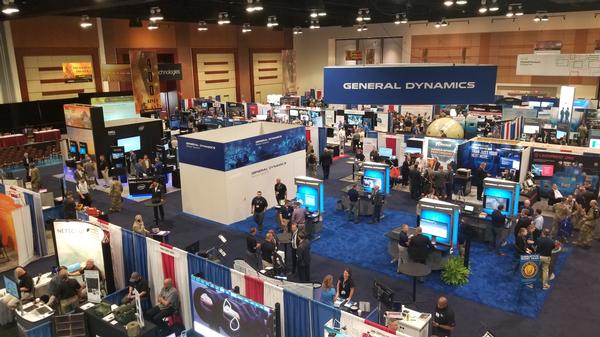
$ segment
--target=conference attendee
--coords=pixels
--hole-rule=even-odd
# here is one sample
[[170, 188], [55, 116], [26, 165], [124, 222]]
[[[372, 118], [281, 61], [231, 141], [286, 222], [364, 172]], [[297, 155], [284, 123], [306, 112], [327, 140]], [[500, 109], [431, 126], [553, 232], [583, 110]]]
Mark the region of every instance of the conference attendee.
[[63, 266], [59, 266], [57, 271], [55, 275], [53, 276], [48, 284], [48, 292], [50, 296], [49, 300], [47, 303], [49, 306], [54, 307], [54, 304], [58, 302], [59, 300], [58, 295], [58, 291], [62, 281], [61, 274], [61, 270], [67, 271], [67, 267]]
[[303, 231], [297, 234], [299, 242], [296, 254], [297, 254], [297, 263], [298, 277], [301, 282], [310, 282], [310, 266], [311, 262], [310, 241], [306, 237], [306, 235]]
[[569, 221], [572, 213], [572, 206], [570, 205], [569, 198], [565, 198], [561, 202], [554, 204], [552, 208], [555, 214], [551, 230], [551, 237], [555, 237], [559, 231], [560, 227], [565, 221]]
[[505, 226], [507, 222], [506, 216], [502, 213], [504, 210], [504, 205], [498, 205], [497, 209], [492, 212], [491, 217], [491, 227], [492, 239], [490, 243], [490, 248], [495, 249], [497, 255], [505, 256], [505, 254], [501, 252], [501, 247], [503, 240], [503, 235]]
[[253, 215], [254, 220], [257, 225], [259, 231], [262, 231], [263, 229], [264, 214], [268, 206], [268, 202], [262, 195], [262, 191], [257, 191], [256, 196], [252, 199], [251, 204], [251, 212]]
[[546, 290], [550, 288], [549, 281], [549, 274], [552, 252], [556, 248], [557, 242], [550, 237], [550, 230], [546, 228], [547, 229], [543, 229], [540, 236], [536, 242], [536, 248], [535, 250], [538, 255], [540, 255], [541, 271], [542, 288]]
[[523, 209], [527, 210], [529, 216], [532, 217], [534, 216], [534, 210], [532, 206], [531, 205], [531, 201], [528, 199], [527, 199], [523, 202], [523, 206], [520, 210], [520, 213]]
[[29, 175], [30, 173], [31, 190], [38, 193], [41, 188], [41, 174], [39, 169], [35, 163], [30, 163]]
[[138, 163], [137, 156], [135, 152], [134, 151], [130, 151], [128, 157], [128, 167], [130, 175], [135, 176], [137, 175], [137, 171], [136, 166]]
[[60, 270], [58, 275], [60, 281], [57, 287], [56, 291], [55, 296], [59, 303], [60, 313], [65, 314], [72, 310], [79, 302], [80, 297], [80, 293], [82, 288], [80, 284], [77, 280], [69, 278], [69, 274], [66, 268]]
[[128, 291], [127, 295], [122, 299], [122, 304], [127, 304], [134, 300], [135, 300], [134, 289], [139, 293], [140, 300], [144, 300], [148, 298], [149, 291], [149, 287], [147, 281], [143, 279], [143, 278], [139, 272], [132, 272], [129, 280]]
[[26, 180], [24, 181], [29, 182], [31, 178], [30, 173], [30, 166], [33, 162], [26, 151], [23, 154], [23, 160], [22, 158], [23, 166], [25, 171], [26, 179]]
[[329, 274], [324, 277], [324, 278], [322, 282], [320, 298], [320, 302], [327, 305], [332, 306], [334, 306], [334, 298], [336, 295], [336, 290], [333, 285], [333, 276]]
[[564, 196], [563, 195], [558, 188], [557, 184], [552, 184], [551, 189], [549, 193], [548, 205], [552, 206], [564, 200]]
[[476, 170], [473, 176], [473, 182], [474, 184], [477, 188], [477, 200], [482, 200], [483, 186], [484, 179], [489, 175], [486, 171], [486, 163], [482, 162]]
[[400, 169], [398, 166], [395, 166], [391, 165], [390, 170], [390, 184], [391, 188], [394, 188], [395, 185], [399, 184], [401, 180], [401, 176]]
[[445, 199], [446, 183], [446, 175], [443, 170], [442, 166], [437, 161], [435, 162], [439, 165], [438, 167], [432, 174], [432, 183], [435, 190], [435, 194], [441, 199]]
[[132, 226], [132, 231], [141, 235], [147, 236], [150, 232], [146, 229], [143, 219], [142, 215], [138, 214], [134, 217], [134, 222]]
[[278, 251], [280, 247], [280, 242], [278, 237], [275, 231], [276, 230], [270, 229], [267, 232], [267, 234], [271, 234], [273, 238], [273, 242], [275, 246], [275, 250]]
[[153, 204], [154, 218], [158, 220], [158, 215], [160, 211], [160, 218], [163, 222], [165, 218], [163, 205], [164, 201], [164, 197], [165, 191], [163, 185], [158, 182], [155, 178], [150, 186], [151, 196], [151, 203]]
[[17, 278], [18, 282], [18, 286], [21, 296], [21, 300], [26, 300], [33, 297], [34, 285], [33, 278], [29, 274], [24, 267], [19, 266], [15, 270], [15, 274]]
[[289, 232], [291, 229], [291, 220], [293, 212], [294, 209], [290, 200], [285, 200], [285, 201], [284, 205], [280, 207], [278, 215], [281, 232]]
[[111, 205], [109, 209], [109, 212], [120, 212], [122, 208], [122, 199], [123, 187], [118, 177], [115, 177], [112, 182], [110, 186], [109, 195], [111, 201]]
[[409, 239], [408, 234], [409, 227], [408, 224], [404, 224], [401, 226], [401, 230], [399, 234], [398, 251], [399, 249], [398, 261], [398, 265], [403, 264], [409, 262], [408, 249], [408, 243]]
[[446, 174], [445, 181], [446, 185], [445, 186], [445, 190], [446, 200], [451, 201], [453, 196], [454, 190], [454, 180], [455, 172], [453, 167], [451, 163], [450, 162], [447, 166], [447, 171], [444, 173]]
[[109, 187], [110, 180], [109, 169], [109, 163], [105, 156], [102, 153], [99, 157], [98, 165], [99, 175], [100, 178], [103, 179], [103, 183], [104, 188]]
[[358, 223], [359, 219], [359, 193], [357, 188], [357, 184], [353, 184], [351, 188], [347, 193], [348, 199], [347, 217], [348, 221], [353, 219], [354, 223]]
[[95, 264], [95, 263], [94, 259], [87, 259], [84, 266], [82, 267], [78, 270], [74, 272], [69, 273], [69, 276], [82, 276], [85, 281], [85, 277], [84, 275], [86, 270], [95, 271], [99, 272], [99, 277], [101, 282], [104, 282], [104, 276], [102, 272]]
[[515, 245], [517, 252], [521, 255], [531, 254], [532, 252], [527, 241], [527, 238], [528, 232], [526, 228], [521, 228], [518, 233], [517, 237], [515, 239]]
[[366, 159], [364, 154], [363, 153], [362, 148], [357, 148], [355, 152], [355, 160], [360, 162], [364, 162], [365, 160]]
[[337, 134], [339, 142], [339, 148], [340, 154], [343, 154], [345, 149], [346, 137], [346, 132], [343, 126], [341, 126], [338, 131]]
[[146, 311], [145, 315], [155, 324], [159, 326], [165, 326], [163, 319], [171, 315], [177, 311], [179, 307], [179, 294], [176, 288], [173, 287], [173, 281], [169, 278], [164, 279], [163, 287], [159, 293], [156, 306]]
[[84, 179], [80, 179], [78, 183], [77, 182], [76, 190], [79, 196], [79, 202], [85, 206], [87, 207], [91, 207], [92, 203], [91, 197], [87, 181]]
[[305, 225], [306, 221], [306, 218], [307, 210], [303, 208], [300, 202], [294, 202], [293, 207], [293, 211], [291, 221], [292, 224], [297, 224], [299, 229], [303, 229]]
[[408, 247], [408, 252], [410, 259], [414, 262], [418, 263], [425, 264], [430, 251], [434, 247], [429, 238], [422, 233], [422, 229], [420, 226], [415, 228], [415, 235], [409, 238]]
[[86, 178], [89, 186], [93, 186], [92, 187], [96, 185], [96, 165], [95, 163], [90, 156], [91, 155], [86, 155], [85, 160], [83, 164], [83, 170], [84, 168]]
[[139, 159], [134, 165], [134, 175], [138, 177], [139, 178], [143, 178], [146, 173], [146, 171], [143, 162], [144, 162], [143, 159]]
[[421, 174], [419, 170], [418, 164], [416, 164], [410, 169], [409, 173], [410, 189], [410, 194], [412, 199], [417, 200], [420, 198], [421, 194], [422, 178]]
[[377, 150], [378, 149], [373, 148], [369, 154], [370, 161], [373, 162], [379, 162], [379, 154]]
[[247, 261], [254, 269], [258, 270], [262, 269], [262, 264], [260, 260], [259, 250], [261, 245], [258, 242], [256, 237], [257, 231], [256, 227], [251, 227], [246, 237], [246, 247]]
[[162, 183], [165, 184], [167, 183], [167, 177], [165, 167], [161, 160], [160, 159], [157, 155], [154, 159], [154, 163], [152, 167], [152, 171], [153, 171], [155, 177], [162, 180]]
[[371, 223], [379, 223], [380, 221], [381, 216], [381, 212], [384, 202], [384, 197], [383, 193], [380, 192], [380, 187], [377, 185], [375, 185], [372, 190], [371, 197], [371, 202], [373, 206], [373, 213]]
[[320, 162], [323, 172], [323, 177], [325, 180], [329, 179], [330, 168], [333, 162], [333, 158], [331, 152], [327, 149], [326, 148], [320, 158]]
[[532, 218], [530, 217], [527, 209], [522, 209], [519, 215], [518, 215], [516, 223], [514, 227], [514, 232], [515, 238], [521, 228], [527, 228], [532, 222]]
[[542, 231], [544, 227], [544, 218], [542, 214], [542, 209], [538, 208], [537, 208], [534, 213], [532, 220], [532, 222], [537, 230]]
[[297, 269], [297, 250], [300, 243], [299, 234], [300, 232], [298, 228], [298, 225], [292, 222], [291, 227], [291, 237], [290, 241], [291, 247], [292, 272], [292, 273], [296, 273]]
[[73, 192], [69, 190], [66, 194], [65, 199], [63, 203], [63, 208], [64, 218], [66, 219], [73, 220], [77, 218], [76, 213], [76, 203], [73, 196]]
[[593, 199], [590, 203], [590, 207], [581, 220], [582, 223], [580, 227], [580, 231], [578, 239], [572, 244], [585, 248], [590, 248], [592, 243], [594, 234], [595, 228], [600, 217], [600, 210], [598, 207], [598, 201]]
[[352, 273], [350, 268], [345, 268], [342, 274], [339, 278], [336, 285], [336, 294], [334, 298], [334, 303], [338, 299], [346, 300], [351, 301], [355, 293], [355, 284], [352, 278]]
[[286, 185], [282, 183], [280, 178], [277, 178], [274, 186], [275, 196], [277, 203], [277, 205], [283, 205], [283, 202], [286, 200], [287, 196], [287, 189]]
[[311, 177], [316, 178], [317, 176], [318, 159], [314, 152], [315, 151], [311, 149], [308, 153], [306, 158], [308, 169], [308, 175]]
[[146, 153], [143, 157], [142, 162], [143, 168], [145, 173], [149, 175], [150, 174], [152, 173], [152, 163], [148, 155]]
[[276, 252], [275, 240], [272, 233], [267, 233], [264, 241], [260, 244], [260, 248], [263, 266], [268, 267], [273, 266], [273, 256]]
[[450, 336], [455, 327], [455, 316], [453, 310], [449, 307], [447, 298], [443, 297], [439, 297], [436, 306], [432, 322], [432, 335], [440, 337], [446, 337]]
[[407, 186], [409, 181], [410, 168], [409, 157], [405, 155], [405, 158], [400, 169], [401, 178], [401, 182], [402, 186]]
[[80, 181], [82, 179], [86, 179], [86, 174], [81, 164], [76, 164], [76, 169], [74, 173], [73, 172], [73, 177], [76, 183]]

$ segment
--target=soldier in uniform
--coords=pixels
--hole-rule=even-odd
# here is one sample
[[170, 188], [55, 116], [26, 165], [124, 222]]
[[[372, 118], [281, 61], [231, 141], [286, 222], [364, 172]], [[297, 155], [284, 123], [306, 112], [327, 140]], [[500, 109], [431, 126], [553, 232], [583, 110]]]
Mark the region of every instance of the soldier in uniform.
[[113, 180], [113, 181], [110, 188], [109, 194], [111, 201], [111, 206], [109, 210], [111, 212], [120, 212], [122, 205], [122, 197], [123, 187], [118, 178], [118, 177], [114, 179]]
[[586, 214], [581, 219], [581, 227], [579, 236], [577, 241], [573, 242], [573, 244], [584, 248], [590, 248], [594, 233], [595, 227], [600, 217], [600, 211], [598, 207], [598, 203], [595, 199], [590, 202], [590, 207]]
[[555, 237], [559, 231], [561, 222], [570, 217], [572, 208], [571, 203], [569, 200], [571, 198], [566, 198], [561, 202], [553, 205], [553, 210], [555, 214], [551, 232], [551, 237]]

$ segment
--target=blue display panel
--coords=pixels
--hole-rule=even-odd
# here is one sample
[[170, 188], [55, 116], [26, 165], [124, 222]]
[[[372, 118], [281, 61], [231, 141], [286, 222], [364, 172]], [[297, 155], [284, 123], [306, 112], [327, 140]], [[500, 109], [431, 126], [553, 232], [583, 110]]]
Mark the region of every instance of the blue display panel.
[[369, 169], [365, 169], [363, 178], [362, 180], [363, 190], [370, 194], [375, 186], [379, 186], [381, 191], [383, 192], [384, 171], [375, 170]]
[[429, 209], [425, 209], [421, 211], [419, 224], [423, 231], [423, 234], [431, 238], [435, 235], [436, 242], [447, 245], [451, 245], [451, 235], [453, 228], [451, 221], [451, 216], [452, 215]]
[[124, 147], [125, 152], [137, 151], [141, 150], [141, 137], [139, 136], [135, 136], [133, 137], [123, 138], [117, 140], [117, 146], [122, 147]]
[[193, 310], [193, 328], [195, 332], [205, 337], [275, 337], [275, 315], [272, 309], [234, 293], [227, 289], [215, 285], [198, 277], [191, 276], [191, 291]]
[[5, 289], [7, 293], [13, 296], [18, 299], [20, 299], [20, 292], [18, 286], [18, 284], [11, 278], [5, 275], [4, 274], [4, 279]]
[[504, 210], [502, 213], [505, 215], [511, 215], [511, 206], [513, 206], [513, 195], [512, 191], [493, 187], [486, 187], [483, 194], [484, 196], [483, 212], [490, 214], [497, 209], [497, 206], [501, 204], [504, 205]]
[[319, 211], [319, 199], [320, 197], [318, 187], [315, 186], [299, 185], [296, 194], [296, 198], [308, 211], [313, 212]]
[[474, 172], [477, 170], [481, 163], [486, 163], [486, 171], [490, 176], [495, 177], [500, 176], [504, 169], [512, 170], [511, 169], [518, 171], [520, 167], [522, 151], [522, 147], [504, 144], [499, 144], [479, 142], [469, 142], [460, 145], [458, 159], [459, 167], [470, 169]]

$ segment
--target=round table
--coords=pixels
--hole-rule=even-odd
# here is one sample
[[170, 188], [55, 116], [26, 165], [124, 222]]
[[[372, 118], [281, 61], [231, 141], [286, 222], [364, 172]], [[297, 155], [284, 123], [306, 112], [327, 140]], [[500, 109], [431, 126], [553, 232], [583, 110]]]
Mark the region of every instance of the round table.
[[405, 275], [413, 278], [412, 299], [414, 304], [416, 301], [416, 286], [418, 277], [425, 277], [431, 273], [431, 268], [424, 264], [412, 262], [407, 262], [398, 266], [398, 272]]

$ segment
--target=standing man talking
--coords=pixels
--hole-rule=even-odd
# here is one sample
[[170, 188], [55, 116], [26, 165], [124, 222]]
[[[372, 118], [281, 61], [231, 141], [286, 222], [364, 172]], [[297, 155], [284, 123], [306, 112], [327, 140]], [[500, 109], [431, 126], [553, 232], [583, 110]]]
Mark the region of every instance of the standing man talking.
[[325, 149], [323, 154], [320, 158], [320, 162], [322, 167], [323, 173], [323, 178], [326, 180], [330, 179], [329, 178], [330, 166], [332, 165], [333, 159], [331, 153], [332, 152], [327, 149]]
[[256, 196], [252, 199], [251, 204], [251, 213], [253, 214], [254, 220], [257, 225], [259, 231], [262, 231], [263, 229], [264, 213], [268, 206], [267, 200], [263, 197], [261, 191], [257, 191]]
[[379, 223], [380, 221], [381, 216], [381, 212], [384, 201], [384, 197], [380, 190], [379, 186], [377, 185], [376, 184], [374, 188], [373, 188], [371, 197], [371, 201], [373, 205], [373, 215], [371, 223]]
[[277, 201], [277, 205], [282, 206], [287, 197], [287, 189], [286, 185], [282, 183], [280, 178], [276, 178], [276, 184], [274, 185], [275, 197]]
[[474, 184], [476, 185], [477, 189], [477, 200], [482, 200], [483, 186], [484, 179], [487, 177], [486, 167], [486, 163], [482, 162], [476, 171], [473, 177]]
[[164, 221], [164, 210], [163, 206], [164, 194], [165, 192], [161, 184], [159, 184], [158, 180], [153, 180], [151, 187], [151, 195], [152, 193], [151, 201], [153, 205], [154, 213], [154, 218], [158, 221], [158, 214], [160, 210], [160, 215], [161, 221]]
[[302, 282], [310, 282], [310, 264], [311, 260], [310, 245], [310, 241], [306, 237], [305, 232], [299, 232], [298, 237], [299, 243], [297, 251], [297, 264], [299, 280]]

